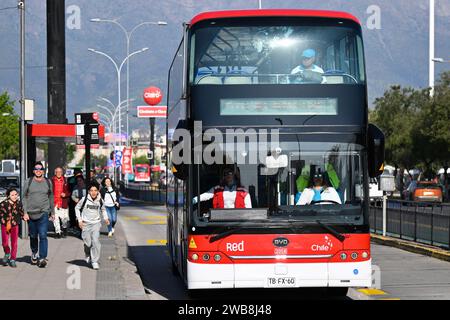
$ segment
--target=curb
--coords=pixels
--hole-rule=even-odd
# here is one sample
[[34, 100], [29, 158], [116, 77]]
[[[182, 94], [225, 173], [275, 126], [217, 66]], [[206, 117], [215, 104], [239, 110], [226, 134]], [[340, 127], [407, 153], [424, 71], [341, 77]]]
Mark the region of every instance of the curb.
[[376, 243], [383, 245], [394, 247], [405, 250], [410, 252], [419, 254], [424, 255], [435, 258], [445, 261], [450, 262], [450, 251], [427, 245], [400, 239], [390, 237], [386, 237], [379, 235], [375, 234], [371, 234], [371, 239]]
[[117, 224], [115, 230], [116, 231], [114, 236], [116, 241], [116, 245], [118, 253], [119, 259], [119, 268], [121, 273], [124, 280], [125, 286], [126, 300], [150, 300], [146, 292], [143, 284], [140, 277], [136, 266], [133, 261], [129, 257], [128, 248], [128, 244], [123, 230], [119, 223]]

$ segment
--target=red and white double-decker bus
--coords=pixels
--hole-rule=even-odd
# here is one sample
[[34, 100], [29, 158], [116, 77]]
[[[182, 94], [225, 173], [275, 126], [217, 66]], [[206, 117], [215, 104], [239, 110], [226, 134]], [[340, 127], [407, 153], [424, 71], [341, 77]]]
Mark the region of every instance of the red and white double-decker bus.
[[[200, 13], [185, 25], [183, 37], [170, 68], [168, 90], [167, 146], [168, 168], [167, 176], [168, 242], [173, 267], [180, 272], [188, 289], [247, 288], [325, 287], [335, 294], [346, 294], [348, 287], [371, 287], [371, 258], [368, 214], [369, 202], [369, 178], [380, 175], [384, 156], [384, 136], [379, 129], [368, 123], [367, 89], [361, 26], [357, 18], [344, 12], [298, 10], [243, 10]], [[266, 153], [260, 151], [265, 132], [274, 137]], [[190, 135], [181, 139], [177, 131], [182, 129]], [[217, 161], [209, 161], [208, 153]], [[250, 159], [259, 153], [257, 161]]]
[[150, 182], [151, 178], [150, 180], [151, 169], [150, 165], [146, 164], [136, 164], [134, 170], [134, 181], [137, 182]]

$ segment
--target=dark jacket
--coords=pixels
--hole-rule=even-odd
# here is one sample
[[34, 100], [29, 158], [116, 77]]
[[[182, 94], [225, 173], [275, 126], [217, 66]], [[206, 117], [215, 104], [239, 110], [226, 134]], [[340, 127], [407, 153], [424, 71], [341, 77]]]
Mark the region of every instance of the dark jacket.
[[[65, 197], [62, 197], [62, 209], [67, 209], [69, 204], [69, 201], [71, 194], [70, 188], [67, 179], [64, 177], [62, 177], [63, 181], [63, 193], [65, 193]], [[57, 178], [55, 175], [52, 179], [52, 183], [53, 191], [55, 190], [55, 184], [57, 180]], [[54, 198], [56, 198], [56, 196], [54, 193]]]
[[1, 225], [6, 225], [8, 221], [11, 221], [11, 225], [14, 226], [19, 225], [21, 220], [24, 215], [24, 212], [22, 204], [18, 199], [14, 204], [11, 204], [8, 198], [0, 203], [0, 221]]

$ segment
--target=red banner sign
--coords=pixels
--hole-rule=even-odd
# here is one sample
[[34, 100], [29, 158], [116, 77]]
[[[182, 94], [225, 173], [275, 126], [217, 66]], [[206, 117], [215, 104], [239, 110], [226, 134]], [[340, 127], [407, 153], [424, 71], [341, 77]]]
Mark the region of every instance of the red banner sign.
[[133, 173], [132, 160], [132, 148], [125, 148], [123, 149], [122, 164], [122, 173], [125, 174], [129, 173]]
[[137, 114], [138, 118], [166, 118], [167, 112], [167, 106], [138, 106], [137, 109]]

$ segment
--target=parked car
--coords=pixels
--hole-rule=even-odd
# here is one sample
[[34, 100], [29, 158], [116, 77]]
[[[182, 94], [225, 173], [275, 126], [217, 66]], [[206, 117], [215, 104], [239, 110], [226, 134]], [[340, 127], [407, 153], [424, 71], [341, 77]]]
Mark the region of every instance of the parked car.
[[434, 182], [428, 181], [422, 181], [418, 182], [413, 194], [413, 201], [430, 202], [437, 202], [442, 203], [443, 197], [443, 193], [442, 186]]
[[443, 199], [443, 193], [442, 186], [436, 182], [428, 181], [416, 181], [412, 180], [410, 184], [406, 190], [404, 190], [403, 195], [405, 200], [413, 201], [426, 202], [437, 202], [441, 203]]
[[0, 202], [6, 199], [6, 191], [11, 187], [17, 188], [20, 194], [19, 181], [19, 175], [14, 173], [0, 173]]

